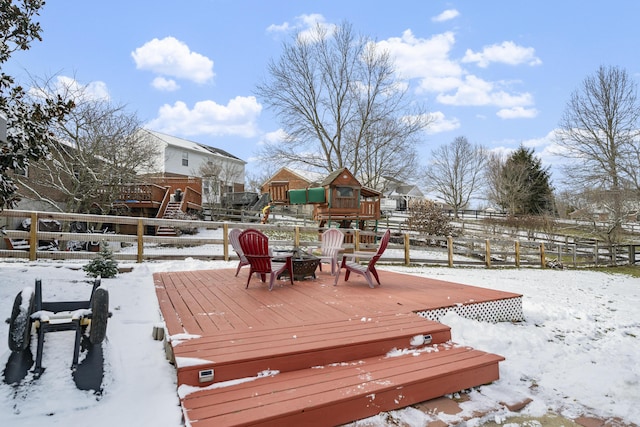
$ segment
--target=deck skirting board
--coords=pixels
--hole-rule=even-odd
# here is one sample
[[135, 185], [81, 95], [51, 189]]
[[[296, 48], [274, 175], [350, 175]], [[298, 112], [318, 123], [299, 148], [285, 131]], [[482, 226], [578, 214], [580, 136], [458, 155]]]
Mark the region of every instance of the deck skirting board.
[[427, 319], [434, 321], [439, 321], [445, 315], [450, 312], [454, 312], [462, 317], [475, 320], [493, 323], [502, 322], [519, 322], [524, 320], [522, 305], [522, 296], [515, 297], [491, 301], [465, 304], [461, 304], [429, 310], [418, 311], [417, 314]]

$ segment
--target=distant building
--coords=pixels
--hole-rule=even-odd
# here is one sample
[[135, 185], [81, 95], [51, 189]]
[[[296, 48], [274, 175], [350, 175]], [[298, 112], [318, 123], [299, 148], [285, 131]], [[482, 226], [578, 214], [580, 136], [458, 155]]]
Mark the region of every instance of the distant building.
[[202, 191], [203, 203], [219, 203], [224, 194], [229, 193], [244, 192], [245, 172], [245, 166], [247, 162], [221, 149], [158, 132], [146, 129], [141, 129], [148, 135], [150, 143], [157, 144], [160, 150], [157, 158], [150, 169], [137, 171], [141, 174], [172, 177], [179, 176], [202, 178]]
[[413, 200], [424, 200], [425, 196], [418, 186], [412, 184], [408, 184], [391, 177], [384, 177], [383, 186], [383, 196], [381, 209], [384, 211], [406, 211]]

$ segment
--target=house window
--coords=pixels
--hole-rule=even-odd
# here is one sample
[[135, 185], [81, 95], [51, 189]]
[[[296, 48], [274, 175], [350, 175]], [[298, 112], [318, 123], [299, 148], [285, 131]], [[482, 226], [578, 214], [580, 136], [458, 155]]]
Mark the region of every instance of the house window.
[[337, 190], [338, 197], [345, 198], [350, 198], [354, 197], [354, 189], [351, 187], [336, 187], [336, 192]]
[[182, 166], [187, 166], [189, 165], [188, 152], [183, 152], [182, 155]]
[[334, 202], [333, 207], [337, 208], [341, 208], [350, 209], [358, 207], [358, 200], [356, 190], [352, 187], [340, 186], [336, 186], [335, 191]]

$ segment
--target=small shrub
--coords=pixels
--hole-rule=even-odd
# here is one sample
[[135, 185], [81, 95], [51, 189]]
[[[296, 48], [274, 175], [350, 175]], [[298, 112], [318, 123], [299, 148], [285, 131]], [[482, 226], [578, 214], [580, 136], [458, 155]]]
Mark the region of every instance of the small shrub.
[[425, 200], [412, 202], [409, 211], [409, 216], [405, 223], [407, 227], [411, 230], [431, 235], [442, 236], [447, 236], [453, 233], [453, 227], [450, 223], [449, 217], [433, 202]]
[[102, 241], [100, 253], [82, 268], [90, 277], [99, 277], [106, 278], [115, 277], [118, 272], [118, 265], [107, 245]]

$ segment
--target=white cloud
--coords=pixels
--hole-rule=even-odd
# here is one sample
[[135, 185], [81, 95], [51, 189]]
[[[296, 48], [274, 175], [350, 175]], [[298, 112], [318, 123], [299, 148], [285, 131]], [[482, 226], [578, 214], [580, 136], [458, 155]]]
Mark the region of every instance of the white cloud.
[[33, 96], [44, 99], [50, 97], [51, 93], [44, 93], [50, 89], [53, 93], [61, 96], [66, 99], [72, 99], [77, 102], [90, 101], [110, 101], [110, 95], [106, 83], [99, 81], [95, 81], [84, 85], [72, 77], [64, 76], [57, 76], [51, 87], [46, 89], [31, 87], [28, 92]]
[[377, 43], [380, 48], [389, 52], [394, 59], [397, 72], [401, 78], [412, 79], [416, 78], [421, 80], [420, 86], [422, 90], [439, 91], [445, 91], [455, 88], [463, 74], [463, 70], [457, 62], [450, 59], [450, 52], [455, 42], [455, 35], [451, 31], [435, 35], [428, 39], [415, 38], [411, 30], [405, 30], [401, 38], [391, 38]]
[[169, 92], [174, 91], [179, 89], [180, 87], [175, 80], [171, 79], [167, 79], [163, 77], [156, 77], [152, 82], [152, 86], [157, 89], [163, 91]]
[[440, 93], [436, 99], [443, 104], [462, 106], [495, 106], [503, 108], [509, 108], [532, 105], [534, 100], [530, 93], [512, 94], [500, 89], [498, 84], [486, 81], [473, 75], [468, 75], [453, 94], [449, 95]]
[[[452, 51], [456, 42], [455, 34], [451, 32], [436, 34], [427, 39], [415, 37], [411, 30], [405, 30], [401, 36], [378, 42], [378, 48], [389, 52], [393, 59], [399, 78], [418, 82], [414, 86], [417, 94], [436, 93], [436, 101], [447, 105], [466, 106], [494, 106], [504, 109], [499, 115], [514, 117], [531, 117], [538, 113], [534, 108], [523, 108], [532, 106], [534, 102], [531, 93], [516, 93], [512, 91], [513, 82], [498, 81], [492, 82], [472, 74], [463, 68], [460, 61], [452, 58]], [[534, 63], [538, 60], [534, 55], [533, 49], [528, 50], [517, 46], [510, 42], [504, 42], [499, 49], [486, 48], [482, 54], [477, 54], [477, 61], [497, 61], [510, 62], [525, 61], [528, 57], [529, 63]]]
[[510, 108], [502, 109], [497, 112], [497, 116], [503, 119], [530, 118], [535, 118], [539, 112], [534, 108], [526, 108], [519, 106]]
[[287, 22], [285, 22], [281, 24], [272, 24], [267, 27], [267, 32], [272, 33], [281, 33], [288, 32], [293, 27]]
[[179, 101], [172, 105], [166, 104], [159, 109], [158, 116], [146, 126], [170, 134], [191, 135], [208, 135], [219, 136], [230, 135], [248, 138], [253, 137], [258, 133], [256, 121], [261, 112], [262, 107], [253, 96], [247, 97], [237, 97], [230, 100], [226, 106], [209, 100], [197, 102], [191, 110], [184, 102]]
[[460, 127], [460, 121], [456, 118], [446, 118], [445, 114], [439, 111], [437, 112], [430, 113], [430, 115], [433, 120], [429, 125], [426, 130], [427, 134], [434, 134], [451, 131], [456, 129]]
[[275, 131], [266, 133], [262, 138], [259, 144], [267, 144], [278, 143], [283, 141], [287, 138], [287, 134], [282, 128], [279, 129]]
[[455, 9], [449, 9], [444, 11], [440, 14], [432, 18], [433, 23], [434, 22], [442, 22], [450, 20], [456, 18], [461, 13]]
[[318, 25], [325, 28], [328, 34], [335, 28], [334, 24], [327, 23], [325, 17], [321, 14], [303, 14], [295, 18], [293, 23], [285, 22], [281, 24], [273, 24], [267, 27], [267, 32], [272, 33], [279, 33], [298, 32], [301, 39], [308, 40], [312, 32]]
[[186, 44], [172, 37], [166, 37], [162, 40], [155, 38], [137, 49], [131, 54], [136, 64], [136, 69], [148, 70], [161, 75], [184, 79], [199, 83], [205, 83], [213, 79], [214, 75], [213, 68], [214, 62], [205, 56], [195, 52], [192, 52]]
[[532, 148], [536, 149], [548, 147], [552, 145], [556, 144], [556, 130], [554, 129], [542, 137], [537, 138], [533, 138], [523, 141], [522, 140], [522, 145], [528, 148]]
[[510, 65], [515, 65], [526, 64], [532, 66], [543, 64], [541, 60], [535, 56], [535, 48], [519, 46], [511, 41], [505, 41], [500, 44], [485, 46], [481, 52], [475, 52], [470, 49], [467, 50], [461, 62], [470, 63], [477, 63], [478, 66], [484, 68], [493, 62], [502, 63]]

